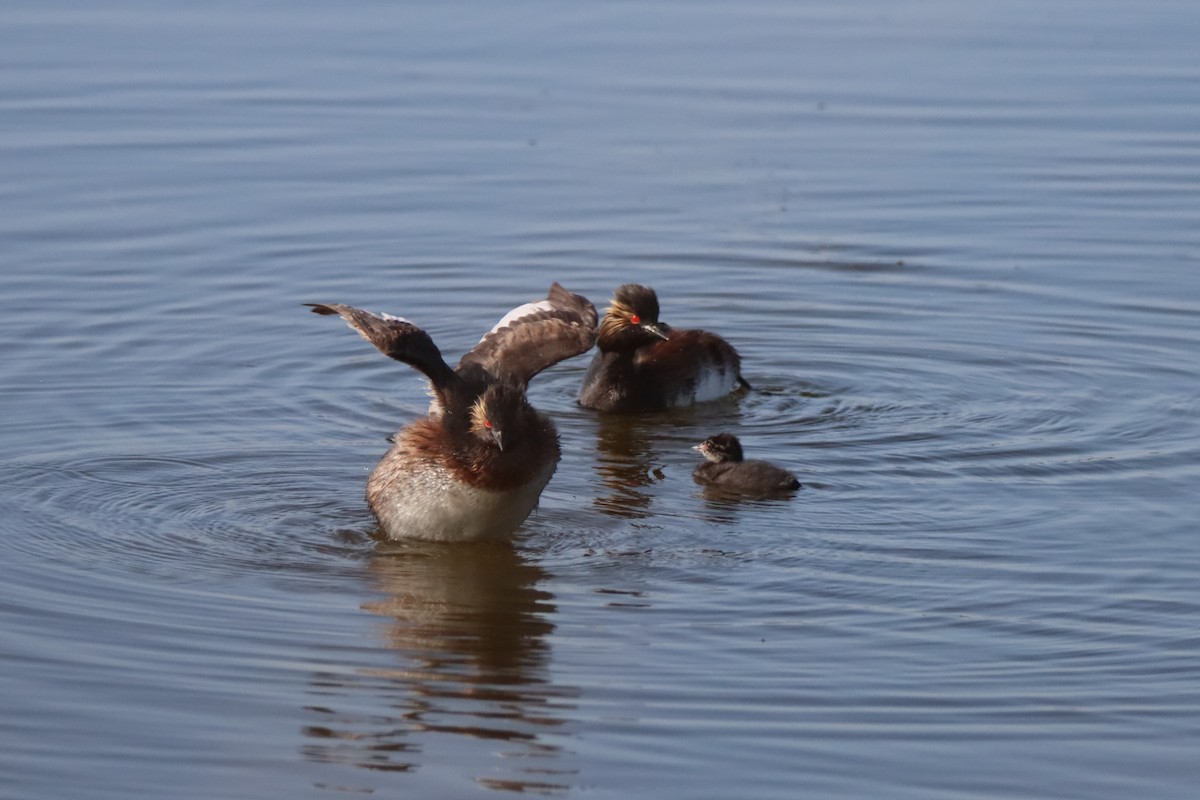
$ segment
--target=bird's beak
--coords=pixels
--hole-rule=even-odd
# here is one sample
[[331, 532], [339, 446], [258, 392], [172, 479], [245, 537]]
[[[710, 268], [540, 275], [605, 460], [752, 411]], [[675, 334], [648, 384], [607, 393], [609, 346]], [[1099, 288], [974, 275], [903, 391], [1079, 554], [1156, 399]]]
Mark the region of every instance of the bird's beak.
[[505, 450], [504, 449], [502, 438], [502, 431], [497, 428], [493, 428], [491, 432], [492, 433], [492, 437], [497, 447], [501, 451]]
[[705, 446], [703, 442], [692, 447], [691, 449], [695, 450], [695, 451], [703, 453], [705, 450]]
[[659, 323], [644, 323], [641, 327], [648, 332], [664, 340], [669, 339], [669, 336], [665, 329]]

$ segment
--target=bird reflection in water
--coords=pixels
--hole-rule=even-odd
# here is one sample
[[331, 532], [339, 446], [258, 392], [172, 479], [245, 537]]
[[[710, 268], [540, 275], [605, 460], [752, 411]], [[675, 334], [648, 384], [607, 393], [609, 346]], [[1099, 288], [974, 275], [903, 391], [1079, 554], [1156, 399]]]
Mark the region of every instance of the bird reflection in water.
[[718, 418], [724, 426], [736, 424], [741, 418], [741, 394], [734, 394], [727, 397], [692, 406], [633, 414], [599, 413], [596, 418], [597, 457], [594, 468], [603, 490], [593, 502], [597, 509], [608, 515], [629, 519], [644, 519], [654, 514], [650, 509], [655, 493], [653, 486], [665, 479], [664, 464], [671, 458], [663, 453], [679, 448], [677, 438], [680, 433], [696, 430], [698, 425], [710, 428]]
[[644, 490], [663, 479], [662, 468], [654, 464], [653, 438], [646, 422], [637, 417], [602, 414], [598, 418], [596, 472], [605, 491], [597, 495], [594, 504], [602, 512], [618, 517], [638, 519], [650, 516], [651, 493]]
[[552, 595], [538, 587], [548, 575], [505, 543], [381, 545], [367, 567], [369, 576], [381, 596], [362, 605], [385, 620], [381, 633], [397, 666], [359, 666], [344, 673], [326, 673], [314, 682], [313, 693], [322, 697], [306, 710], [319, 718], [306, 729], [305, 755], [312, 761], [350, 764], [366, 769], [395, 772], [448, 770], [447, 781], [471, 776], [477, 784], [499, 790], [555, 794], [568, 790], [574, 771], [562, 765], [563, 747], [546, 739], [562, 735], [575, 692], [553, 685], [549, 676]]

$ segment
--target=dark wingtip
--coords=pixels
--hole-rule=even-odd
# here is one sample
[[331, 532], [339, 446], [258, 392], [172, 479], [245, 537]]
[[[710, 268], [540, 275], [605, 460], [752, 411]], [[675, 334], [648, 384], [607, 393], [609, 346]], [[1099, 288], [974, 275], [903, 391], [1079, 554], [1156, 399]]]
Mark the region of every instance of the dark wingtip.
[[547, 298], [552, 304], [586, 310], [593, 307], [592, 302], [582, 295], [574, 293], [555, 280], [551, 285], [547, 293]]
[[551, 285], [547, 293], [546, 299], [550, 301], [553, 305], [567, 307], [574, 307], [578, 305], [578, 297], [568, 290], [558, 282], [554, 281]]
[[339, 313], [336, 309], [324, 304], [303, 303], [302, 305], [310, 308], [313, 313], [324, 315], [338, 315]]

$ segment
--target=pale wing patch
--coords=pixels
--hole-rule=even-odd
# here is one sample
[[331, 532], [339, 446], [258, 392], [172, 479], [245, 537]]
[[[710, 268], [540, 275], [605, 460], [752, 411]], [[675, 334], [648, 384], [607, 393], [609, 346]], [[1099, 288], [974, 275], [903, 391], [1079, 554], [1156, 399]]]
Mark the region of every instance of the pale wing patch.
[[[397, 322], [409, 324], [414, 324], [409, 319], [385, 313], [375, 315], [386, 321]], [[371, 311], [366, 313], [372, 313]]]
[[546, 299], [521, 305], [508, 312], [481, 340], [503, 328], [523, 318], [545, 311], [553, 311], [555, 307], [550, 300]]

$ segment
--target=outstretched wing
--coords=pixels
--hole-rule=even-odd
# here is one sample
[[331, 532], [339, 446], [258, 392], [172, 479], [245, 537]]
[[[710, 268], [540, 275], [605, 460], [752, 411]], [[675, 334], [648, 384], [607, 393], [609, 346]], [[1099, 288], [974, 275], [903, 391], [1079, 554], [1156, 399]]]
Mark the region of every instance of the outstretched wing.
[[426, 332], [408, 320], [387, 314], [379, 315], [350, 306], [338, 304], [306, 304], [315, 313], [325, 315], [338, 315], [353, 329], [387, 356], [413, 366], [428, 377], [438, 395], [454, 382], [454, 373], [442, 357], [439, 350]]
[[551, 286], [546, 299], [522, 305], [504, 316], [459, 363], [459, 371], [471, 364], [478, 365], [495, 377], [523, 387], [538, 373], [561, 360], [583, 353], [592, 347], [596, 339], [597, 313], [592, 303], [582, 296], [570, 292], [556, 282]]

